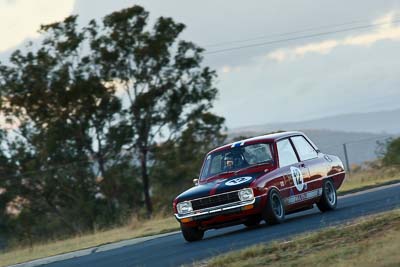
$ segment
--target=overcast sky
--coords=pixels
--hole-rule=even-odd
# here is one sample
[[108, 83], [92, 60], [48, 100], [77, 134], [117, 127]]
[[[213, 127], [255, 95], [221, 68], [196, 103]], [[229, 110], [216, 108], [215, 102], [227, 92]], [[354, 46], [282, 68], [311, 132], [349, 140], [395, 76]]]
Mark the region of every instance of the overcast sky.
[[[304, 38], [222, 53], [205, 55], [205, 63], [218, 71], [218, 86], [220, 94], [214, 110], [227, 119], [227, 126], [232, 127], [286, 121], [295, 121], [351, 112], [365, 112], [400, 108], [400, 1], [381, 1], [371, 0], [349, 1], [318, 1], [304, 0], [253, 0], [249, 1], [207, 0], [198, 1], [180, 0], [144, 0], [140, 1], [118, 0], [0, 0], [0, 60], [5, 61], [11, 51], [21, 47], [29, 40], [34, 40], [38, 37], [37, 30], [40, 25], [60, 20], [71, 14], [79, 14], [82, 26], [91, 18], [99, 18], [113, 11], [136, 4], [143, 5], [150, 13], [152, 20], [160, 16], [171, 16], [177, 21], [185, 23], [187, 28], [181, 37], [194, 42], [206, 48], [208, 52], [231, 47], [242, 46], [271, 41], [374, 24], [378, 26], [349, 31], [310, 38]], [[228, 44], [226, 42], [249, 40]]]

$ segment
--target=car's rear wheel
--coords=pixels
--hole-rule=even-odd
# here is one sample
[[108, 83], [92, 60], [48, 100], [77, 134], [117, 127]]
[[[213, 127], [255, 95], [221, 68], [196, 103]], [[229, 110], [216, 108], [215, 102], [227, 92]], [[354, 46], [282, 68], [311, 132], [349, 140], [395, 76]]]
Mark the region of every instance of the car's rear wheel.
[[271, 225], [278, 224], [283, 222], [285, 217], [285, 209], [283, 203], [283, 202], [278, 191], [274, 189], [273, 189], [269, 192], [267, 202], [263, 212], [263, 217], [266, 222]]
[[181, 231], [183, 236], [186, 241], [190, 242], [197, 241], [202, 239], [204, 235], [204, 230], [202, 230], [196, 227], [187, 227], [181, 224]]
[[243, 223], [246, 227], [251, 228], [256, 227], [260, 224], [261, 220], [261, 217], [259, 215], [257, 216], [254, 215], [250, 217]]
[[322, 194], [320, 199], [317, 205], [320, 211], [323, 212], [330, 211], [335, 209], [337, 205], [337, 196], [336, 189], [332, 181], [333, 180], [328, 179], [323, 182], [322, 190]]

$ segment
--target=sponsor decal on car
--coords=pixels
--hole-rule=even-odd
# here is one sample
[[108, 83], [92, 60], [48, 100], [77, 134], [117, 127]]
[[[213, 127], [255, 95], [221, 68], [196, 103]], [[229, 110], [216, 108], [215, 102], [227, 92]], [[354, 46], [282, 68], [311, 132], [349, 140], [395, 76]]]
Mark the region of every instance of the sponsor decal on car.
[[322, 193], [322, 189], [320, 188], [311, 191], [295, 195], [291, 195], [291, 196], [285, 199], [286, 204], [292, 204], [303, 201], [318, 197], [319, 195], [320, 197]]
[[250, 177], [252, 176], [247, 176], [245, 177], [241, 177], [235, 178], [226, 182], [225, 185], [230, 186], [232, 186], [244, 183], [254, 178]]

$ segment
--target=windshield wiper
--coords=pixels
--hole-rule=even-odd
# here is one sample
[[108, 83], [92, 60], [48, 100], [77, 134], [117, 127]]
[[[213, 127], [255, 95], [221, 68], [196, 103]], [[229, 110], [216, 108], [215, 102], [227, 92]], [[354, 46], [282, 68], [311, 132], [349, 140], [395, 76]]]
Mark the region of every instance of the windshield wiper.
[[212, 179], [213, 179], [221, 175], [234, 173], [237, 171], [224, 171], [226, 172], [222, 172], [217, 174], [210, 177], [205, 180], [207, 182]]
[[224, 171], [226, 172], [222, 172], [217, 174], [218, 176], [226, 174], [229, 174], [234, 172], [236, 171]]
[[255, 167], [267, 164], [270, 162], [268, 161], [263, 161], [265, 162], [260, 162], [256, 164], [251, 165], [243, 168], [236, 171], [235, 170], [235, 175], [240, 172], [245, 170], [250, 169], [254, 167]]

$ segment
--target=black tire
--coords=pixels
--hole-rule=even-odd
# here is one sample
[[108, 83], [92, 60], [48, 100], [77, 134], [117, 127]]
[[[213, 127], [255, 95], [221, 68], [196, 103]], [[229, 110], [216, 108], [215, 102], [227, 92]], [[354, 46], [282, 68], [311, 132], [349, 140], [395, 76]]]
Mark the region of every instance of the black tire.
[[181, 231], [183, 236], [186, 241], [191, 242], [198, 241], [202, 239], [204, 235], [204, 230], [202, 230], [198, 228], [186, 227], [181, 224]]
[[285, 218], [285, 208], [282, 200], [278, 191], [274, 189], [272, 189], [269, 193], [266, 205], [263, 211], [263, 218], [266, 222], [267, 224], [272, 225], [279, 224], [283, 222]]
[[243, 223], [246, 227], [251, 228], [257, 227], [260, 223], [261, 222], [261, 218], [258, 214], [258, 216], [252, 216], [250, 217]]
[[337, 196], [336, 189], [332, 181], [333, 180], [328, 179], [324, 181], [323, 180], [322, 193], [320, 200], [317, 202], [317, 206], [321, 212], [323, 212], [330, 211], [335, 209], [337, 205]]

